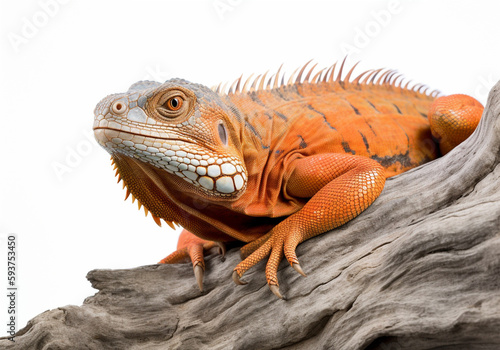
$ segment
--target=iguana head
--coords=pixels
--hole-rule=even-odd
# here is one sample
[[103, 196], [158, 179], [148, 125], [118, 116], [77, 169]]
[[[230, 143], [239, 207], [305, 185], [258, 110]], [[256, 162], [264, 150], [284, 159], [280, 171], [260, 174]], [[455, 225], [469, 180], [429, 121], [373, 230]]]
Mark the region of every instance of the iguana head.
[[155, 172], [162, 171], [173, 186], [180, 186], [179, 190], [200, 195], [205, 198], [216, 199], [227, 199], [236, 198], [246, 189], [247, 175], [241, 152], [239, 123], [237, 115], [223, 103], [218, 95], [207, 87], [178, 79], [173, 79], [161, 84], [156, 82], [144, 81], [132, 85], [126, 93], [109, 95], [100, 102], [95, 109], [94, 132], [97, 140], [114, 158], [127, 157], [153, 167]]

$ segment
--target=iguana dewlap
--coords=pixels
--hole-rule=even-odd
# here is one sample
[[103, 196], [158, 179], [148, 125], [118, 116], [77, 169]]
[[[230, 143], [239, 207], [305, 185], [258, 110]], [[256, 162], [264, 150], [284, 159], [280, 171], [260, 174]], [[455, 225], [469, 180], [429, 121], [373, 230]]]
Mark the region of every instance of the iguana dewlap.
[[[243, 273], [263, 259], [267, 258], [266, 277], [271, 290], [280, 297], [277, 275], [278, 265], [284, 256], [298, 272], [303, 273], [295, 252], [296, 246], [307, 239], [333, 229], [356, 217], [378, 197], [384, 187], [385, 179], [427, 162], [450, 150], [473, 132], [482, 113], [483, 106], [471, 97], [460, 95], [436, 98], [437, 93], [426, 93], [421, 85], [410, 88], [401, 86], [400, 76], [393, 71], [371, 70], [351, 80], [352, 69], [342, 78], [342, 67], [336, 74], [335, 65], [324, 73], [320, 72], [311, 77], [313, 68], [303, 78], [305, 65], [295, 79], [285, 83], [279, 73], [267, 81], [266, 74], [242, 85], [240, 77], [226, 94], [180, 79], [172, 79], [163, 83], [144, 81], [133, 84], [127, 92], [107, 96], [95, 108], [94, 132], [97, 140], [110, 154], [127, 191], [160, 225], [160, 218], [170, 225], [174, 222], [185, 228], [180, 237], [177, 251], [160, 262], [173, 263], [191, 257], [200, 288], [204, 269], [203, 251], [223, 242], [238, 240], [247, 243], [242, 249], [243, 261], [234, 268], [233, 277], [238, 284]], [[441, 141], [441, 152], [437, 145], [436, 140]]]

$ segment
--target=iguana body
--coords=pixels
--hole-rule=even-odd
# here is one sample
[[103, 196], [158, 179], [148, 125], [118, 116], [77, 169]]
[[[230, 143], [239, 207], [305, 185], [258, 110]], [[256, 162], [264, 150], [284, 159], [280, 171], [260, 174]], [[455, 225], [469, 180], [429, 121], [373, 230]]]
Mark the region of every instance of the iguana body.
[[[275, 294], [279, 296], [277, 273], [278, 264], [284, 256], [302, 274], [294, 249], [300, 242], [344, 224], [365, 210], [379, 195], [387, 178], [434, 159], [441, 154], [433, 139], [443, 139], [447, 151], [471, 134], [482, 113], [482, 105], [468, 96], [457, 95], [434, 102], [436, 94], [421, 92], [422, 87], [409, 89], [399, 86], [394, 71], [368, 71], [351, 81], [352, 69], [345, 77], [331, 69], [310, 79], [312, 69], [303, 80], [304, 66], [295, 82], [279, 83], [279, 73], [266, 85], [265, 76], [240, 89], [240, 79], [228, 94], [219, 94], [203, 86], [176, 79], [164, 83], [142, 82], [133, 85], [127, 93], [108, 96], [96, 106], [94, 129], [97, 140], [111, 154], [118, 173], [127, 188], [127, 196], [131, 193], [159, 224], [161, 218], [168, 223], [175, 222], [186, 228], [181, 235], [177, 251], [161, 261], [172, 264], [190, 256], [201, 286], [203, 251], [215, 245], [209, 241], [223, 242], [235, 240], [249, 243], [241, 249], [244, 260], [234, 269], [233, 277], [238, 284], [244, 272], [264, 258], [269, 257], [266, 272], [268, 283]], [[437, 125], [436, 130], [430, 128], [430, 122]], [[456, 130], [466, 128], [463, 134]]]

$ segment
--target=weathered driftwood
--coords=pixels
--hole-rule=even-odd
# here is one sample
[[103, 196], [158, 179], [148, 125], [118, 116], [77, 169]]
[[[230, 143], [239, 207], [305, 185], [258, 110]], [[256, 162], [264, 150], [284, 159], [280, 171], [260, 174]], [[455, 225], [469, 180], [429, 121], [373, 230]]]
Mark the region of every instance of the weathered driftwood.
[[266, 287], [263, 262], [244, 276], [249, 285], [236, 287], [231, 278], [232, 269], [239, 260], [238, 251], [230, 251], [225, 261], [214, 255], [208, 258], [204, 293], [199, 292], [190, 265], [164, 266], [154, 265], [125, 270], [93, 270], [86, 276], [99, 292], [85, 300], [82, 306], [67, 306], [48, 311], [34, 318], [17, 334], [14, 344], [6, 339], [0, 340], [0, 348], [9, 349], [367, 349], [500, 349], [500, 87], [500, 83], [493, 88], [485, 113], [477, 131], [464, 143], [445, 157], [389, 180], [381, 196], [365, 213], [343, 227], [299, 245], [298, 256], [309, 277], [303, 278], [283, 262], [278, 273], [286, 300], [278, 300]]

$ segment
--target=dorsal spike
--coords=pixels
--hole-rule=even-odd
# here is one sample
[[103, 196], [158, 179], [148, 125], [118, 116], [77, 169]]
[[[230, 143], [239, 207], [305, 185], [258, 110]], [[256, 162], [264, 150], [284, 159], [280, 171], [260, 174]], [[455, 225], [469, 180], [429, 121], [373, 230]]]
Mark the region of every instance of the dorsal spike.
[[265, 72], [261, 79], [260, 84], [259, 82], [258, 90], [263, 90], [264, 88], [265, 79], [269, 71]]
[[295, 74], [298, 70], [300, 68], [296, 68], [293, 72], [289, 78], [287, 82], [287, 85], [292, 85], [293, 83], [293, 78]]
[[131, 197], [132, 199], [132, 203], [134, 203], [136, 199], [134, 195], [132, 193]]
[[427, 86], [423, 84], [420, 84], [419, 88], [416, 90], [418, 93], [424, 93], [420, 90], [424, 89], [425, 91], [427, 88]]
[[234, 81], [229, 88], [228, 94], [232, 94], [236, 92], [236, 90], [234, 88], [237, 83], [238, 83], [238, 79]]
[[247, 92], [247, 90], [248, 84], [250, 80], [254, 74], [252, 73], [246, 80], [242, 88], [242, 92], [245, 93], [243, 92]]
[[394, 76], [392, 77], [391, 78], [391, 84], [394, 86], [396, 86], [396, 80], [403, 76], [401, 73], [396, 72]]
[[129, 189], [128, 190], [128, 186], [126, 189], [126, 193], [124, 201], [125, 200], [127, 200], [131, 193]]
[[331, 83], [335, 82], [334, 81], [335, 70], [336, 68], [337, 62], [335, 62], [332, 66], [331, 74], [329, 80], [327, 80]]
[[312, 59], [308, 61], [302, 68], [299, 72], [295, 81], [295, 83], [299, 83], [300, 85], [301, 81], [302, 75], [305, 69], [310, 62], [312, 62]]
[[145, 213], [146, 218], [149, 212], [148, 209], [144, 206], [143, 208]]
[[383, 82], [383, 84], [391, 84], [392, 77], [398, 72], [395, 70], [391, 70], [389, 74], [386, 77]]
[[387, 74], [391, 71], [387, 70], [383, 72], [379, 77], [375, 83], [377, 85], [381, 84], [387, 75]]
[[230, 92], [227, 91], [227, 88], [228, 82], [226, 81], [222, 87], [221, 90], [221, 94], [225, 94]]
[[353, 72], [356, 67], [360, 62], [359, 60], [358, 62], [353, 65], [353, 66], [348, 72], [345, 78], [344, 79], [345, 82], [349, 83], [351, 78], [351, 76]]
[[[397, 74], [393, 80], [393, 85], [396, 87], [400, 87], [400, 85], [403, 80], [403, 74], [398, 74], [398, 76]], [[401, 78], [401, 79], [398, 83], [397, 80], [399, 79]]]
[[318, 71], [312, 79], [311, 82], [314, 83], [318, 83], [321, 79], [321, 75], [324, 70], [325, 69], [320, 69], [322, 70]]
[[279, 75], [282, 68], [283, 64], [281, 64], [276, 74], [276, 76], [274, 80], [273, 90], [274, 89], [279, 87], [278, 81], [279, 83]]
[[368, 70], [366, 71], [365, 71], [360, 74], [354, 79], [352, 83], [355, 84], [360, 84], [360, 83], [361, 78], [373, 70]]
[[314, 78], [312, 81], [309, 80], [312, 72], [315, 68], [317, 65], [317, 63], [313, 65], [311, 69], [310, 69], [306, 75], [305, 79], [304, 77], [304, 82], [314, 82]]
[[250, 91], [255, 91], [255, 90], [257, 83], [257, 82], [261, 76], [262, 75], [258, 75], [254, 80], [251, 86], [250, 87]]
[[347, 55], [342, 62], [342, 63], [339, 70], [336, 80], [337, 82], [341, 82], [342, 80], [342, 78], [343, 68], [347, 58]]
[[360, 83], [363, 84], [368, 84], [370, 79], [373, 75], [374, 74], [376, 73], [376, 70], [370, 70], [366, 73], [369, 73], [362, 79], [361, 79]]
[[241, 92], [240, 91], [240, 85], [243, 75], [243, 74], [237, 79], [237, 83], [235, 89], [235, 93]]
[[405, 84], [404, 89], [408, 89], [409, 85], [411, 82], [411, 80], [410, 80]]
[[137, 204], [138, 202], [138, 209], [140, 210], [142, 206], [142, 203], [138, 200]]
[[222, 83], [223, 82], [219, 83], [217, 87], [215, 92], [218, 94], [220, 94], [220, 90]]
[[271, 82], [273, 79], [275, 75], [274, 73], [269, 79], [266, 86], [266, 90], [271, 88]]
[[379, 69], [374, 71], [374, 75], [371, 78], [369, 84], [374, 84], [374, 81], [377, 76], [383, 69], [383, 68]]
[[331, 69], [335, 66], [333, 65], [329, 67], [326, 72], [324, 76], [323, 82], [327, 82]]

